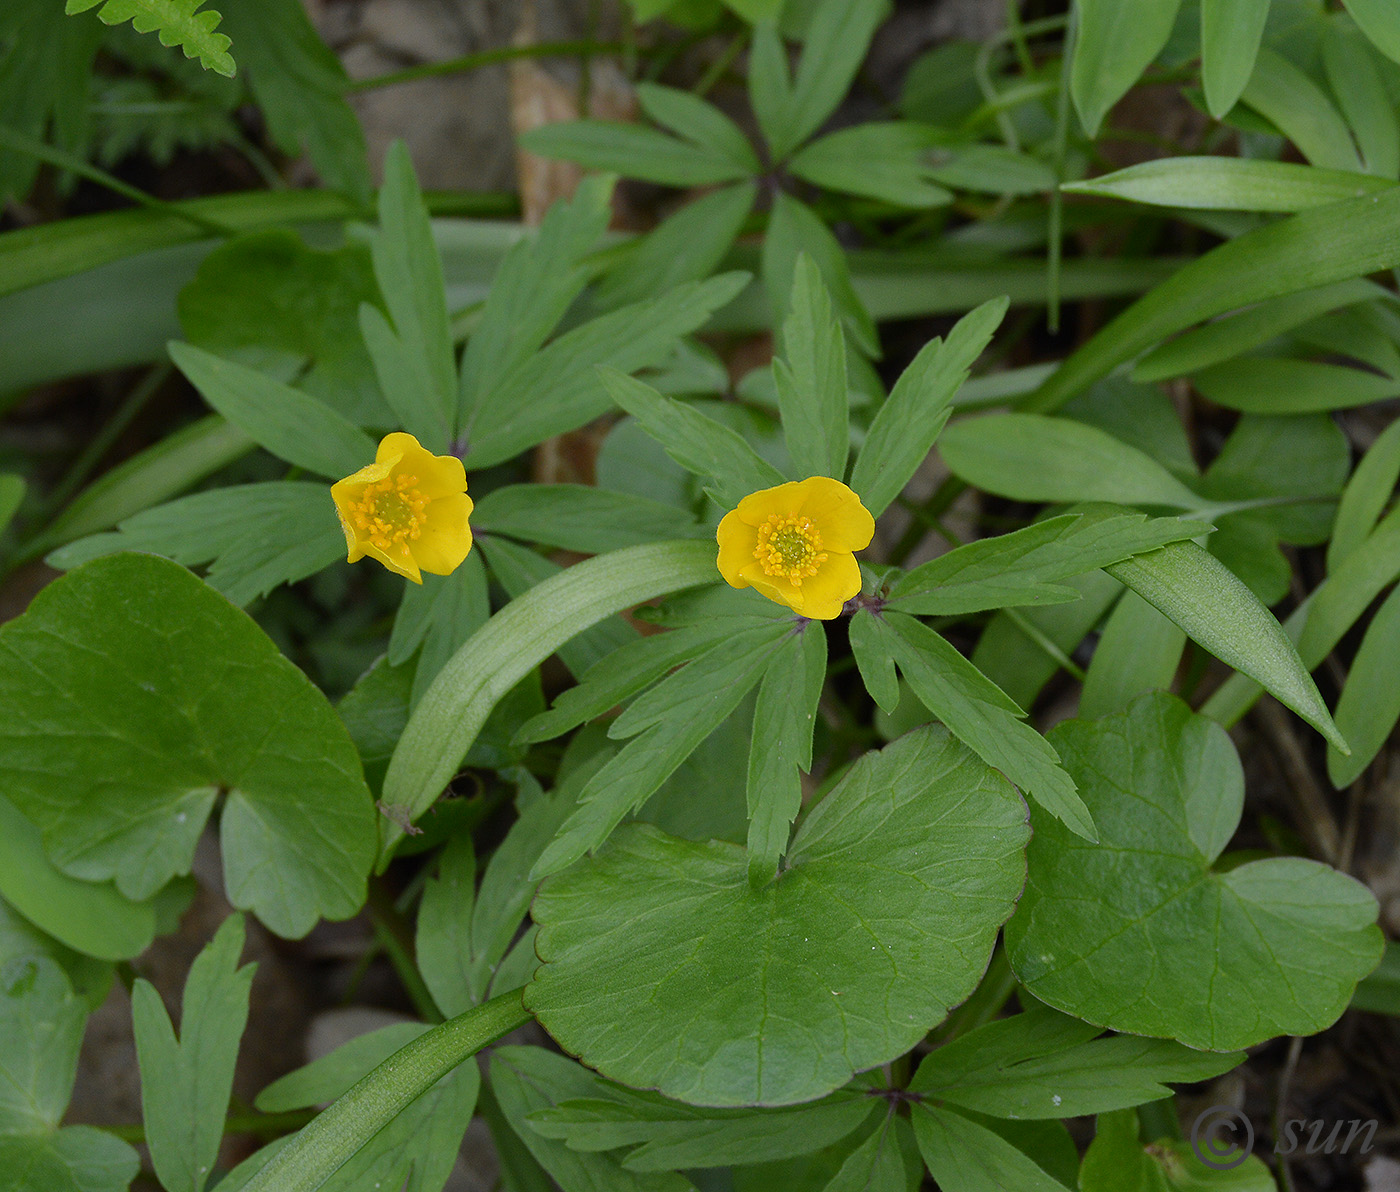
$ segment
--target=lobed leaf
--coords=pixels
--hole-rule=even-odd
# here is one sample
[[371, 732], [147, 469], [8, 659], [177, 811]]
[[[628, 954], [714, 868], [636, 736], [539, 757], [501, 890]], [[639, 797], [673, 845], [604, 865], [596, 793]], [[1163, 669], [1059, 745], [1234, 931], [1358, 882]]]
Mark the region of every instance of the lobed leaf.
[[179, 46], [187, 58], [198, 58], [204, 68], [228, 77], [235, 75], [235, 63], [228, 50], [232, 40], [226, 35], [215, 31], [223, 17], [213, 9], [198, 11], [205, 0], [70, 0], [66, 0], [65, 12], [70, 15], [84, 12], [103, 4], [97, 15], [104, 24], [113, 25], [131, 21], [136, 31], [142, 33], [157, 32], [162, 44], [168, 47]]

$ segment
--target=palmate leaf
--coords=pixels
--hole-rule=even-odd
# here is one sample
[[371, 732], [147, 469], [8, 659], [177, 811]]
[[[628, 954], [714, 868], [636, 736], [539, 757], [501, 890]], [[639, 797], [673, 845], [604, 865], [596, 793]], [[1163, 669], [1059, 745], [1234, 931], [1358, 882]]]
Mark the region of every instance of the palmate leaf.
[[65, 12], [69, 14], [83, 13], [103, 3], [97, 15], [102, 22], [113, 26], [130, 20], [138, 33], [157, 32], [163, 45], [181, 47], [188, 58], [198, 58], [205, 68], [229, 77], [235, 74], [236, 65], [228, 50], [232, 40], [226, 35], [215, 31], [223, 17], [215, 10], [197, 11], [205, 0], [105, 0], [67, 0]]

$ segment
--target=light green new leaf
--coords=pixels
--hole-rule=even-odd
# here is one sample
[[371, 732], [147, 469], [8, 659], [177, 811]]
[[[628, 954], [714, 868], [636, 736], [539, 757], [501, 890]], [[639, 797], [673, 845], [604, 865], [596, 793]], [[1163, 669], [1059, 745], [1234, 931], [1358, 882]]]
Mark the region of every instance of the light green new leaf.
[[107, 883], [82, 882], [60, 871], [45, 855], [41, 834], [7, 799], [0, 795], [0, 896], [33, 924], [81, 954], [109, 960], [129, 959], [143, 952], [156, 934], [156, 914], [153, 902], [132, 902]]
[[569, 1192], [692, 1192], [693, 1184], [677, 1172], [634, 1172], [623, 1168], [614, 1156], [573, 1150], [562, 1142], [533, 1129], [532, 1119], [563, 1101], [597, 1095], [597, 1076], [565, 1057], [535, 1047], [507, 1046], [495, 1049], [490, 1060], [490, 1085], [508, 1124], [535, 1159]]
[[1339, 730], [1353, 750], [1349, 757], [1329, 748], [1327, 763], [1329, 776], [1334, 786], [1341, 788], [1356, 780], [1380, 751], [1400, 717], [1400, 685], [1395, 682], [1395, 659], [1400, 656], [1400, 588], [1392, 591], [1376, 612], [1356, 653], [1338, 701], [1335, 719]]
[[1177, 542], [1155, 552], [1104, 567], [1109, 574], [1131, 588], [1185, 631], [1191, 638], [1222, 661], [1260, 683], [1280, 701], [1317, 729], [1330, 743], [1345, 753], [1349, 752], [1292, 640], [1242, 581], [1205, 550], [1191, 542]]
[[876, 621], [883, 631], [884, 646], [897, 663], [907, 682], [924, 705], [975, 753], [1078, 834], [1090, 840], [1098, 838], [1091, 817], [1077, 793], [1073, 781], [1060, 765], [1055, 751], [1037, 731], [1023, 722], [1024, 712], [937, 632], [906, 614], [892, 613]]
[[754, 451], [739, 434], [680, 401], [664, 397], [644, 383], [611, 370], [600, 370], [601, 381], [617, 405], [636, 418], [644, 430], [665, 448], [668, 455], [688, 471], [709, 481], [707, 488], [722, 506], [734, 509], [749, 494], [784, 483], [786, 477]]
[[629, 177], [676, 187], [708, 186], [741, 180], [752, 174], [749, 166], [710, 146], [686, 141], [642, 125], [588, 119], [551, 123], [532, 129], [518, 138], [523, 149], [541, 156], [571, 161], [587, 168], [609, 171]]
[[701, 282], [687, 283], [662, 296], [618, 309], [575, 328], [516, 366], [480, 401], [470, 435], [470, 447], [464, 459], [469, 470], [504, 461], [544, 439], [576, 428], [608, 411], [611, 402], [597, 371], [602, 366], [626, 373], [657, 366], [670, 356], [680, 339], [702, 327], [716, 310], [728, 304], [750, 279], [743, 273], [727, 273]]
[[924, 347], [906, 369], [873, 420], [852, 471], [851, 484], [873, 516], [878, 517], [901, 492], [929, 452], [944, 425], [950, 403], [1001, 322], [1007, 308], [1007, 299], [993, 299], [964, 316], [949, 333], [946, 342], [936, 338]]
[[374, 307], [361, 307], [361, 324], [385, 395], [404, 429], [416, 435], [427, 449], [439, 454], [447, 449], [457, 404], [457, 375], [440, 257], [409, 153], [402, 140], [390, 146], [378, 205], [379, 227], [370, 240], [375, 275], [389, 313], [389, 320]]
[[1049, 1120], [1093, 1114], [1171, 1096], [1167, 1083], [1193, 1083], [1215, 1077], [1241, 1064], [1247, 1057], [1239, 1052], [1201, 1052], [1168, 1040], [1121, 1037], [1096, 1038], [1100, 1029], [1032, 1002], [1028, 1012], [988, 1023], [939, 1048], [922, 1061], [908, 1089], [990, 1116], [1015, 1120]]
[[1028, 414], [1002, 414], [965, 419], [946, 429], [939, 442], [939, 450], [951, 471], [966, 482], [986, 491], [1024, 501], [1100, 501], [1194, 509], [1202, 505], [1201, 498], [1149, 456], [1100, 429], [1068, 419]]
[[810, 773], [812, 765], [812, 739], [818, 702], [826, 676], [827, 643], [825, 629], [821, 622], [805, 621], [772, 656], [761, 683], [755, 709], [747, 779], [749, 879], [757, 887], [773, 879], [788, 842], [791, 824], [801, 808], [802, 794], [800, 771]]
[[228, 897], [286, 937], [303, 936], [319, 917], [346, 918], [361, 908], [373, 846], [374, 814], [352, 744], [330, 705], [248, 617], [180, 566], [152, 555], [122, 554], [87, 563], [44, 589], [23, 616], [0, 628], [0, 700], [13, 711], [1, 730], [0, 770], [9, 799], [41, 830], [49, 856], [61, 870], [86, 881], [114, 878], [121, 893], [145, 899], [191, 865], [196, 842], [218, 797], [225, 796], [220, 835]]
[[801, 149], [787, 165], [793, 174], [817, 186], [910, 208], [928, 208], [950, 204], [954, 198], [950, 191], [930, 180], [934, 175], [930, 151], [945, 139], [940, 130], [910, 122], [876, 122], [857, 125], [828, 134]]
[[1252, 73], [1270, 8], [1270, 0], [1201, 0], [1202, 81], [1208, 110], [1217, 121], [1225, 116], [1239, 99]]
[[1121, 512], [1116, 506], [1085, 506], [1074, 512], [1038, 522], [1026, 528], [960, 546], [897, 578], [889, 587], [887, 607], [919, 615], [960, 615], [992, 608], [1078, 600], [1079, 592], [1059, 582], [1177, 541], [1210, 533], [1207, 524], [1178, 518], [1149, 518], [1143, 514]]
[[[569, 568], [535, 586], [499, 611], [455, 653], [424, 695], [404, 731], [385, 778], [384, 800], [411, 820], [422, 814], [445, 789], [494, 706], [532, 669], [578, 633], [610, 615], [661, 595], [719, 580], [713, 547], [706, 543], [681, 541], [657, 543], [602, 555]], [[381, 863], [385, 865], [403, 831], [386, 817], [381, 820]]]
[[1164, 338], [1211, 317], [1271, 298], [1387, 269], [1400, 263], [1400, 188], [1386, 183], [1387, 189], [1266, 224], [1214, 249], [1190, 263], [1114, 319], [1068, 359], [1030, 398], [1025, 408], [1042, 413], [1058, 409], [1068, 399]]
[[1368, 171], [1390, 179], [1400, 176], [1400, 124], [1381, 73], [1381, 66], [1367, 42], [1348, 21], [1337, 17], [1330, 24], [1322, 40], [1323, 62], [1329, 86], [1355, 135]]
[[223, 1134], [239, 1044], [247, 1020], [254, 965], [237, 968], [245, 937], [243, 919], [235, 914], [226, 919], [210, 942], [193, 962], [184, 989], [178, 1041], [158, 991], [147, 981], [138, 978], [131, 993], [146, 1139], [156, 1171], [167, 1192], [203, 1192], [215, 1163]]
[[1348, 11], [1372, 43], [1393, 61], [1400, 63], [1400, 14], [1384, 0], [1343, 0]]
[[585, 553], [599, 553], [668, 538], [709, 535], [707, 528], [698, 527], [692, 515], [673, 506], [630, 494], [612, 492], [591, 486], [567, 484], [521, 484], [496, 488], [476, 502], [471, 521], [475, 530], [505, 535], [525, 541]]
[[212, 10], [198, 11], [205, 0], [104, 0], [67, 0], [64, 11], [68, 14], [78, 14], [103, 4], [97, 15], [104, 24], [115, 25], [131, 20], [136, 31], [142, 33], [157, 31], [162, 45], [182, 47], [186, 58], [198, 58], [204, 68], [232, 78], [236, 69], [234, 59], [227, 51], [232, 41], [227, 35], [215, 31], [222, 18], [219, 12]]
[[637, 96], [645, 115], [700, 148], [722, 156], [750, 175], [762, 173], [762, 166], [748, 139], [740, 128], [718, 108], [691, 92], [648, 82], [643, 82], [636, 85]]
[[1025, 1153], [995, 1131], [951, 1109], [938, 1107], [931, 1103], [921, 1103], [915, 1107], [912, 1116], [914, 1134], [925, 1163], [943, 1192], [1000, 1192], [1011, 1187], [1020, 1192], [1068, 1192], [1067, 1188], [1043, 1169]]
[[1224, 868], [1216, 862], [1238, 826], [1243, 800], [1243, 773], [1224, 729], [1165, 693], [1142, 696], [1124, 713], [1094, 722], [1068, 721], [1049, 734], [1095, 817], [1102, 839], [1090, 848], [1044, 816], [1036, 815], [1027, 888], [1006, 934], [1009, 958], [1018, 977], [1037, 998], [1090, 1022], [1133, 1034], [1169, 1037], [1196, 1048], [1233, 1051], [1281, 1034], [1311, 1034], [1331, 1024], [1344, 1010], [1356, 984], [1376, 963], [1381, 945], [1372, 893], [1352, 879], [1316, 862], [1284, 856]]
[[1277, 1192], [1277, 1185], [1260, 1156], [1244, 1156], [1240, 1165], [1225, 1169], [1203, 1163], [1188, 1140], [1161, 1137], [1146, 1145], [1141, 1141], [1138, 1114], [1132, 1108], [1099, 1115], [1095, 1136], [1086, 1153], [1078, 1175], [1080, 1192]]
[[1064, 184], [1061, 189], [1068, 193], [1093, 195], [1167, 207], [1229, 211], [1298, 212], [1393, 188], [1393, 182], [1375, 175], [1282, 162], [1208, 156], [1198, 157], [1185, 156], [1145, 162], [1085, 181]]
[[1070, 76], [1070, 92], [1084, 127], [1090, 136], [1096, 136], [1106, 113], [1128, 90], [1167, 43], [1181, 0], [1143, 0], [1128, 6], [1113, 0], [1078, 0], [1078, 28]]
[[725, 843], [682, 841], [638, 824], [624, 827], [598, 856], [543, 883], [534, 905], [542, 967], [526, 991], [526, 1003], [559, 1044], [608, 1077], [700, 1105], [789, 1104], [824, 1096], [861, 1071], [903, 1054], [975, 986], [1023, 876], [1024, 808], [1010, 785], [939, 728], [923, 728], [858, 761], [805, 819], [788, 852], [788, 866], [777, 880], [756, 891], [749, 884], [745, 850]]
[[830, 300], [818, 269], [810, 257], [802, 253], [797, 260], [790, 312], [782, 331], [782, 357], [774, 361], [773, 374], [778, 395], [784, 439], [798, 479], [824, 475], [841, 481], [845, 475], [849, 439], [848, 420], [848, 387], [844, 336], [832, 313]]
[[172, 342], [169, 346], [170, 357], [215, 410], [259, 444], [290, 463], [337, 481], [374, 461], [375, 444], [363, 431], [319, 400], [247, 366], [223, 359], [186, 343]]
[[1253, 72], [1241, 98], [1242, 102], [1261, 114], [1291, 140], [1312, 165], [1322, 168], [1363, 173], [1364, 169], [1347, 125], [1326, 94], [1311, 78], [1286, 58], [1266, 48], [1259, 51]]

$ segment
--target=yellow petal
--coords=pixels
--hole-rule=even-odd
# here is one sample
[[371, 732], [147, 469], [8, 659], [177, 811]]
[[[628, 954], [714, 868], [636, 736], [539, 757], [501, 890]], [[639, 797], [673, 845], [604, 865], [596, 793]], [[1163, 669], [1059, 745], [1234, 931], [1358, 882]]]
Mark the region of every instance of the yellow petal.
[[422, 571], [440, 575], [450, 574], [464, 561], [470, 551], [473, 539], [469, 524], [473, 503], [464, 493], [457, 492], [432, 500], [425, 509], [426, 520], [419, 538], [410, 543], [411, 554]]
[[395, 432], [386, 436], [381, 442], [377, 455], [377, 460], [397, 456], [393, 469], [396, 475], [411, 475], [417, 478], [416, 486], [423, 494], [432, 499], [465, 492], [467, 485], [463, 462], [454, 456], [437, 456], [423, 447], [414, 436], [405, 432]]
[[815, 575], [805, 579], [801, 587], [804, 603], [801, 613], [809, 618], [826, 620], [835, 618], [841, 614], [844, 604], [861, 591], [861, 575], [858, 563], [851, 553], [840, 552], [831, 554]]
[[740, 572], [747, 565], [755, 562], [753, 553], [757, 543], [757, 533], [755, 529], [742, 521], [737, 511], [732, 511], [724, 516], [717, 529], [716, 536], [719, 549], [717, 563], [718, 569], [725, 580], [731, 587], [740, 588], [749, 586], [750, 581], [741, 577]]
[[809, 517], [819, 531], [824, 549], [850, 552], [863, 549], [869, 545], [874, 535], [874, 519], [854, 491], [844, 484], [831, 478], [818, 476], [801, 482], [803, 493], [798, 515]]
[[740, 583], [735, 587], [752, 586], [768, 599], [791, 608], [799, 614], [803, 614], [804, 602], [803, 589], [794, 587], [785, 577], [768, 575], [757, 560], [751, 560], [740, 572]]
[[391, 552], [387, 552], [364, 539], [359, 545], [362, 557], [367, 556], [375, 559], [391, 570], [421, 585], [421, 575], [419, 567], [412, 555], [406, 547], [398, 546]]
[[767, 489], [756, 492], [742, 499], [734, 511], [742, 522], [753, 527], [761, 526], [772, 513], [781, 517], [796, 516], [804, 501], [806, 492], [805, 486], [811, 481], [793, 481]]

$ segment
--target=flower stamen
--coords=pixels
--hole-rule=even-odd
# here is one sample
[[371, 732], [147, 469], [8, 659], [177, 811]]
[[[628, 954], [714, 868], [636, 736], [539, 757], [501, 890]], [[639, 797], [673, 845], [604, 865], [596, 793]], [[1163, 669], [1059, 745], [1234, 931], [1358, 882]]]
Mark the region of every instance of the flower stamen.
[[829, 556], [821, 550], [822, 542], [820, 532], [809, 518], [770, 514], [766, 522], [758, 527], [757, 542], [753, 554], [767, 575], [786, 578], [794, 587], [800, 587], [804, 578], [814, 576]]
[[359, 500], [348, 507], [353, 527], [364, 534], [373, 546], [385, 552], [406, 546], [408, 542], [419, 538], [426, 520], [426, 510], [429, 500], [417, 487], [418, 478], [411, 475], [388, 476], [365, 487]]

